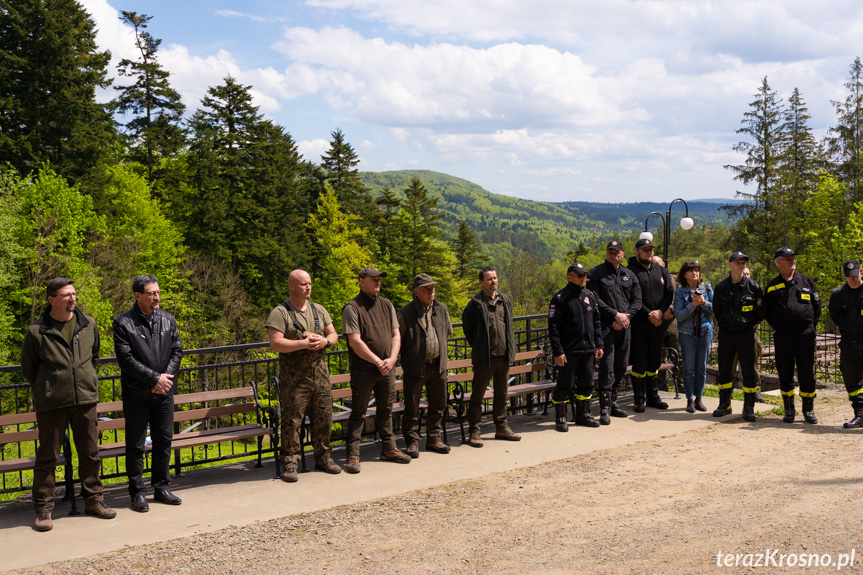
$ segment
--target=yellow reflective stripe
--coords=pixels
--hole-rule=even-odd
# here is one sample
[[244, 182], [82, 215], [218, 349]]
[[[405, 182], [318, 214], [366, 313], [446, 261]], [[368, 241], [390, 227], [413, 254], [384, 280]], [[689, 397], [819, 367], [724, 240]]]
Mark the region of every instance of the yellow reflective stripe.
[[860, 394], [863, 393], [863, 388], [861, 388], [859, 389], [848, 393], [849, 398]]
[[557, 401], [553, 399], [552, 400], [552, 404], [554, 405], [563, 404], [567, 403], [567, 400], [561, 401]]
[[750, 388], [744, 387], [743, 386], [742, 391], [745, 393], [757, 393], [758, 389], [757, 387]]
[[787, 391], [782, 391], [780, 392], [782, 395], [789, 396], [793, 397], [795, 394], [795, 390], [792, 389], [792, 390], [785, 392]]
[[767, 293], [769, 293], [775, 290], [784, 288], [787, 286], [783, 283], [779, 283], [779, 284], [774, 285], [767, 288]]
[[749, 312], [754, 310], [754, 306], [750, 305], [748, 306], [743, 306], [741, 310], [743, 312]]
[[581, 395], [576, 394], [576, 396], [575, 396], [577, 400], [590, 400], [592, 397], [592, 395], [583, 396]]
[[802, 397], [812, 398], [816, 397], [817, 392], [815, 392], [807, 393], [802, 391], [798, 394]]
[[733, 382], [728, 382], [730, 383], [722, 384], [718, 384], [718, 388], [721, 389], [731, 389], [733, 386]]
[[643, 378], [647, 375], [644, 373], [640, 373], [632, 371], [631, 374], [632, 377], [641, 378]]
[[653, 371], [655, 372], [646, 371], [648, 372], [645, 372], [647, 376], [654, 376], [658, 374], [658, 371]]

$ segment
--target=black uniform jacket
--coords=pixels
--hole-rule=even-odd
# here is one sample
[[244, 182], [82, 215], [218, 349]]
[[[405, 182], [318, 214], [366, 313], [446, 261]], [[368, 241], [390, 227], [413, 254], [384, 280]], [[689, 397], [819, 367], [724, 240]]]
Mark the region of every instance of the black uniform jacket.
[[597, 296], [601, 320], [604, 327], [610, 326], [614, 321], [617, 313], [629, 314], [632, 319], [642, 308], [640, 285], [630, 269], [620, 265], [616, 270], [610, 262], [606, 261], [591, 269], [588, 275], [589, 279], [588, 287]]
[[847, 283], [832, 292], [829, 303], [829, 314], [835, 325], [839, 327], [842, 340], [846, 342], [863, 343], [863, 287], [856, 289], [851, 289]]
[[785, 280], [780, 274], [767, 285], [765, 292], [766, 319], [774, 330], [808, 335], [814, 333], [816, 324], [821, 314], [821, 305], [820, 296], [813, 280], [804, 274], [795, 272], [791, 280]]
[[644, 268], [638, 261], [636, 256], [629, 258], [628, 269], [633, 272], [638, 281], [641, 292], [641, 310], [631, 319], [646, 322], [648, 314], [652, 311], [659, 310], [664, 313], [672, 305], [674, 294], [674, 288], [671, 276], [667, 269], [663, 266], [654, 263], [648, 268]]
[[766, 311], [763, 292], [758, 284], [753, 280], [744, 276], [739, 283], [733, 284], [730, 276], [717, 284], [714, 290], [713, 303], [713, 312], [721, 330], [738, 333], [754, 329], [764, 319]]
[[152, 321], [152, 330], [145, 314], [135, 305], [129, 310], [114, 320], [113, 327], [116, 357], [121, 370], [121, 385], [124, 398], [139, 400], [152, 400], [155, 396], [150, 390], [156, 383], [162, 373], [177, 375], [182, 357], [182, 345], [176, 322], [172, 315], [160, 309], [154, 311]]
[[549, 303], [548, 322], [549, 337], [554, 357], [569, 353], [594, 352], [598, 347], [602, 347], [601, 325], [597, 303], [597, 296], [590, 290], [570, 283], [554, 295]]

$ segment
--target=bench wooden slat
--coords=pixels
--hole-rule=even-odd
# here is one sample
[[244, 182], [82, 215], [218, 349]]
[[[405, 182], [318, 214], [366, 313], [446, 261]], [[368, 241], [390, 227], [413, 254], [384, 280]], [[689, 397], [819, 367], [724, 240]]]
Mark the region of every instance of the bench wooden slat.
[[27, 412], [23, 413], [9, 414], [0, 416], [0, 429], [6, 427], [31, 423], [36, 423], [36, 412]]
[[254, 412], [257, 409], [254, 403], [244, 403], [231, 405], [201, 408], [174, 412], [174, 421], [178, 422], [216, 417], [226, 415]]

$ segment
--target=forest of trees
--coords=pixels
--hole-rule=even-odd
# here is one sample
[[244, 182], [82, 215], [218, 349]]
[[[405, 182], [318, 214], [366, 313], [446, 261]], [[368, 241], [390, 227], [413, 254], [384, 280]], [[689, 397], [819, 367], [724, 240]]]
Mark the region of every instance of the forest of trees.
[[[457, 213], [440, 211], [437, 183], [412, 176], [397, 188], [367, 185], [357, 168], [359, 157], [340, 129], [330, 131], [330, 147], [320, 159], [302, 158], [289, 132], [262, 115], [252, 101], [251, 88], [228, 76], [219, 86], [211, 86], [194, 111], [186, 109], [159, 60], [160, 41], [148, 33], [149, 16], [123, 11], [122, 20], [135, 30], [136, 59], [123, 59], [112, 72], [109, 53], [97, 47], [93, 20], [75, 0], [6, 3], [0, 13], [0, 288], [0, 363], [16, 363], [24, 329], [43, 309], [46, 280], [59, 275], [75, 279], [81, 307], [96, 318], [104, 335], [104, 354], [112, 355], [111, 319], [132, 305], [131, 277], [145, 272], [158, 275], [164, 307], [178, 317], [186, 348], [265, 340], [264, 320], [269, 310], [287, 297], [287, 276], [295, 267], [309, 270], [315, 283], [312, 297], [330, 310], [337, 322], [341, 306], [357, 293], [356, 270], [371, 263], [388, 272], [381, 291], [398, 305], [410, 300], [409, 281], [417, 272], [428, 272], [441, 282], [439, 298], [459, 311], [477, 288], [478, 267], [491, 261], [500, 270], [503, 291], [513, 296], [518, 313], [541, 313], [553, 293], [563, 284], [566, 266], [576, 258], [589, 267], [598, 263], [611, 236], [632, 246], [641, 230], [616, 231], [560, 205], [548, 204], [547, 214], [529, 213], [540, 224], [514, 223], [505, 228], [490, 226], [486, 214], [507, 210], [517, 215], [517, 206], [477, 196]], [[732, 226], [710, 221], [672, 235], [669, 263], [673, 271], [685, 257], [699, 257], [712, 280], [725, 276], [725, 254], [733, 248], [750, 252], [758, 280], [772, 275], [772, 250], [784, 243], [804, 251], [800, 267], [827, 289], [842, 282], [837, 263], [863, 249], [863, 167], [860, 156], [863, 115], [863, 83], [859, 58], [851, 67], [845, 101], [835, 102], [836, 124], [822, 143], [813, 138], [803, 98], [796, 89], [784, 103], [764, 79], [740, 127], [742, 163], [728, 167], [743, 187], [744, 204], [727, 207], [736, 217]], [[555, 242], [546, 241], [542, 230], [577, 220], [568, 238], [555, 230]], [[112, 90], [115, 98], [107, 104], [96, 101], [97, 90]], [[523, 238], [522, 248], [513, 247], [515, 237]]]

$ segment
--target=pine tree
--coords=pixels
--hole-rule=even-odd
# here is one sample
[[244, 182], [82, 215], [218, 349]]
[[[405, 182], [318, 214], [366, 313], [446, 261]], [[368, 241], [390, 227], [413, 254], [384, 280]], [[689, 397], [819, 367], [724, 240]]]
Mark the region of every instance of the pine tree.
[[223, 85], [210, 88], [190, 123], [194, 133], [189, 160], [192, 182], [182, 208], [188, 245], [199, 252], [209, 253], [239, 272], [254, 304], [262, 308], [271, 308], [273, 294], [283, 294], [291, 270], [306, 263], [305, 247], [309, 242], [305, 234], [304, 216], [297, 207], [306, 203], [298, 177], [300, 161], [295, 143], [282, 128], [263, 118], [252, 103], [250, 88], [228, 77]]
[[125, 23], [134, 27], [136, 43], [140, 56], [137, 60], [123, 59], [118, 66], [119, 74], [134, 80], [133, 84], [115, 87], [120, 93], [113, 103], [119, 113], [132, 117], [125, 125], [129, 148], [129, 158], [146, 167], [147, 178], [151, 184], [158, 178], [158, 169], [162, 160], [178, 152], [185, 145], [185, 136], [180, 124], [185, 108], [178, 92], [169, 85], [169, 73], [156, 61], [160, 40], [155, 39], [145, 30], [152, 17], [123, 10], [121, 19]]
[[368, 221], [374, 208], [369, 190], [361, 180], [357, 167], [359, 163], [359, 158], [350, 143], [347, 142], [341, 130], [337, 128], [331, 135], [330, 149], [322, 157], [322, 166], [327, 174], [327, 180], [334, 191], [343, 211], [349, 214], [359, 215], [362, 219]]
[[836, 166], [835, 170], [841, 183], [847, 184], [851, 201], [863, 201], [863, 64], [858, 56], [851, 65], [849, 78], [845, 85], [849, 93], [843, 102], [832, 101], [837, 117], [837, 124], [828, 131], [827, 148]]
[[9, 163], [24, 176], [49, 161], [53, 170], [75, 183], [80, 182], [105, 161], [114, 136], [112, 119], [105, 107], [95, 101], [96, 88], [106, 88], [111, 82], [105, 77], [111, 53], [97, 50], [95, 23], [76, 0], [34, 0], [25, 2], [4, 2], [0, 10], [0, 164]]
[[456, 239], [450, 242], [456, 258], [456, 265], [455, 274], [460, 279], [468, 278], [473, 279], [477, 271], [482, 265], [485, 259], [484, 255], [480, 253], [479, 245], [473, 233], [465, 220], [461, 220], [459, 226]]

